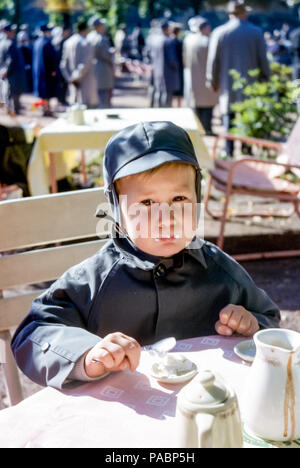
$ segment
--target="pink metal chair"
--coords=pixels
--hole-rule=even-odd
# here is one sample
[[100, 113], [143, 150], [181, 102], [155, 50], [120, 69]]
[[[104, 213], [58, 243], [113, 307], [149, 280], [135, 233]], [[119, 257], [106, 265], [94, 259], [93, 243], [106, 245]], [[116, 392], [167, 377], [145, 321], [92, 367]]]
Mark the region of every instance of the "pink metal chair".
[[[216, 140], [213, 151], [214, 167], [210, 172], [205, 198], [205, 208], [207, 213], [215, 219], [220, 219], [221, 223], [217, 244], [221, 248], [223, 248], [226, 222], [231, 215], [229, 211], [229, 203], [232, 195], [236, 194], [264, 198], [272, 198], [284, 202], [289, 202], [293, 205], [290, 211], [280, 210], [266, 211], [236, 212], [234, 216], [261, 216], [288, 217], [295, 213], [300, 217], [300, 185], [278, 178], [289, 169], [300, 176], [300, 120], [299, 118], [288, 141], [284, 144], [254, 138], [237, 136], [228, 134], [220, 135]], [[262, 160], [251, 157], [243, 157], [239, 159], [223, 160], [217, 160], [217, 154], [219, 143], [224, 139], [237, 141], [254, 146], [277, 150], [280, 154], [276, 161]], [[289, 256], [300, 256], [300, 250], [293, 251], [267, 252], [234, 256], [239, 260], [247, 260], [259, 258]], [[213, 212], [208, 205], [211, 198], [211, 190], [213, 186], [226, 194], [223, 208], [220, 212]]]

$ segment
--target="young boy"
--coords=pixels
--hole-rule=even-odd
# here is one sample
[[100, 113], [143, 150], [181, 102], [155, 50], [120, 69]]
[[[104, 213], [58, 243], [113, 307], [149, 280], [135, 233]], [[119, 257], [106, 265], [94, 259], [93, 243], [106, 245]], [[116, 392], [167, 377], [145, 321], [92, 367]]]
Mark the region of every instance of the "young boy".
[[18, 328], [12, 342], [12, 348], [18, 365], [28, 377], [40, 384], [61, 388], [69, 379], [87, 381], [100, 378], [108, 372], [128, 369], [135, 370], [139, 363], [141, 347], [168, 336], [180, 339], [217, 333], [230, 336], [235, 332], [249, 337], [261, 328], [278, 326], [280, 315], [276, 306], [254, 283], [242, 267], [215, 246], [199, 239], [196, 234], [201, 198], [201, 173], [190, 138], [184, 130], [169, 122], [149, 122], [131, 126], [113, 137], [107, 145], [104, 161], [105, 192], [112, 207], [115, 222], [112, 239], [94, 256], [69, 270], [33, 303], [31, 312]]

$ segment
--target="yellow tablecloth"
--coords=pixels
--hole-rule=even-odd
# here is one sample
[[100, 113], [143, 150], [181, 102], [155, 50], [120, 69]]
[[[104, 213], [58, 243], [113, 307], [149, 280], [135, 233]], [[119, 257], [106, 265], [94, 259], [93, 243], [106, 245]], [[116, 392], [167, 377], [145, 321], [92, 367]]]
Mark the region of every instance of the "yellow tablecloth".
[[[65, 151], [96, 149], [100, 152], [104, 150], [109, 139], [116, 133], [126, 127], [142, 121], [171, 121], [186, 130], [191, 138], [201, 167], [206, 168], [212, 168], [212, 161], [203, 140], [205, 133], [201, 124], [191, 109], [187, 108], [150, 108], [142, 109], [123, 109], [89, 110], [85, 112], [85, 125], [79, 126], [71, 124], [65, 119], [61, 118], [43, 129], [40, 133], [33, 149], [28, 168], [28, 181], [31, 194], [35, 196], [49, 193], [50, 182], [49, 177], [49, 152], [58, 153], [56, 159], [56, 173], [57, 179], [63, 178], [72, 167], [77, 164], [76, 154], [74, 159], [74, 153]], [[109, 115], [118, 115], [119, 118], [110, 118]]]

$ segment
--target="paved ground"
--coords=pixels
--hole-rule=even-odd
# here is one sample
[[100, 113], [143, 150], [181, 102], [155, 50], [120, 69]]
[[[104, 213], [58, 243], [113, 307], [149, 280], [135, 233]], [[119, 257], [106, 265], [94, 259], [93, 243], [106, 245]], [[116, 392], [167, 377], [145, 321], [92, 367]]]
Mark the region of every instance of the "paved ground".
[[[257, 251], [272, 250], [276, 248], [283, 250], [291, 247], [300, 249], [300, 224], [299, 219], [294, 217], [287, 220], [270, 218], [264, 219], [257, 218], [241, 219], [234, 219], [227, 223], [225, 249], [228, 253], [242, 253], [250, 251]], [[300, 291], [299, 287], [300, 267], [300, 258], [295, 259], [267, 260], [243, 263], [243, 265], [252, 276], [258, 285], [263, 288], [278, 305], [282, 312], [282, 327], [296, 330], [300, 332]], [[122, 81], [123, 88], [118, 88], [115, 92], [113, 100], [114, 107], [148, 107], [147, 89], [140, 82], [138, 85], [127, 80]], [[16, 119], [8, 118], [0, 109], [0, 124], [6, 124], [17, 125], [21, 123], [28, 123], [34, 120], [42, 125], [47, 124], [51, 119], [41, 117], [38, 113], [34, 114], [30, 111], [33, 100], [32, 97], [26, 97], [22, 100], [26, 108], [23, 115]], [[205, 238], [214, 241], [219, 233], [219, 223], [206, 216], [205, 221]], [[23, 376], [21, 378], [25, 396], [28, 396], [40, 388]], [[0, 365], [0, 410], [7, 406], [2, 369]], [[222, 195], [214, 193], [215, 199], [212, 206], [219, 208]], [[232, 203], [233, 209], [242, 203], [248, 205], [253, 201], [248, 199], [244, 202], [238, 199]], [[217, 131], [219, 122], [217, 117], [214, 125]], [[206, 139], [207, 145], [211, 147], [212, 139]]]

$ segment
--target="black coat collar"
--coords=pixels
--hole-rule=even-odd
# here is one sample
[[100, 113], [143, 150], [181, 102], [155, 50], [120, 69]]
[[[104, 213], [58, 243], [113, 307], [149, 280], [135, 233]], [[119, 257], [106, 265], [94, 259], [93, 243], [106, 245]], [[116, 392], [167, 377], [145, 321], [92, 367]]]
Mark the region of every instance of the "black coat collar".
[[192, 243], [188, 247], [172, 257], [173, 258], [167, 258], [150, 255], [141, 250], [127, 237], [121, 237], [114, 231], [113, 241], [116, 248], [126, 260], [128, 264], [134, 268], [139, 268], [146, 271], [155, 269], [158, 265], [163, 264], [168, 268], [180, 266], [184, 260], [184, 255], [187, 254], [191, 256], [201, 263], [204, 268], [207, 268], [207, 264], [202, 249], [204, 243], [199, 237], [195, 237]]

